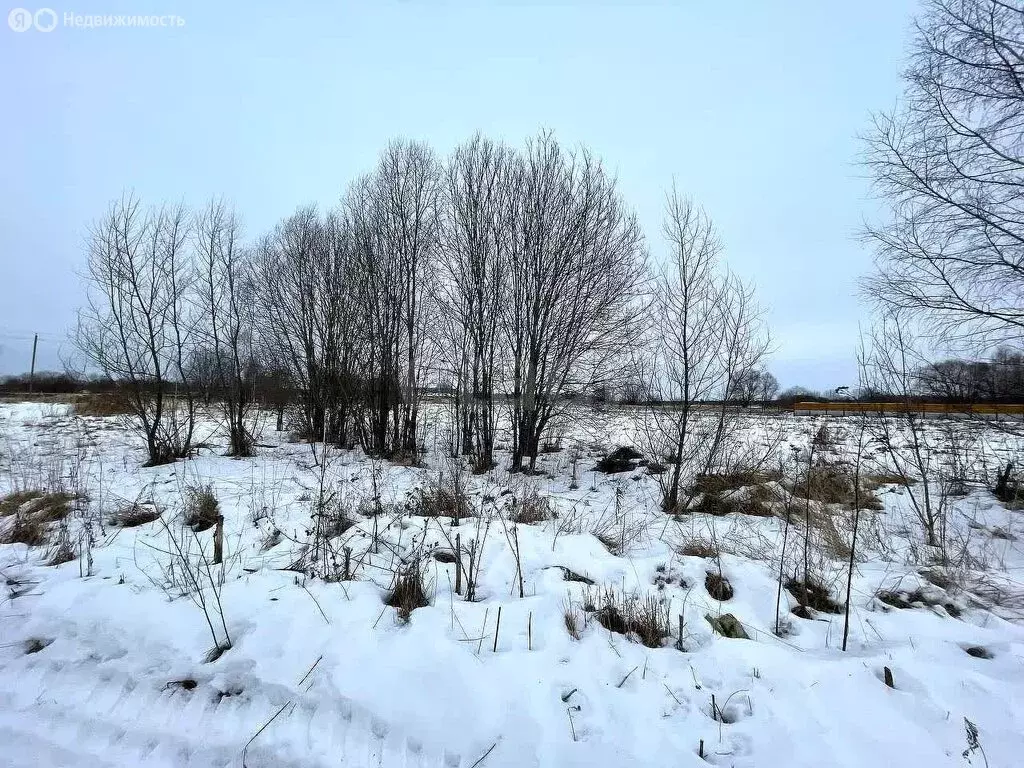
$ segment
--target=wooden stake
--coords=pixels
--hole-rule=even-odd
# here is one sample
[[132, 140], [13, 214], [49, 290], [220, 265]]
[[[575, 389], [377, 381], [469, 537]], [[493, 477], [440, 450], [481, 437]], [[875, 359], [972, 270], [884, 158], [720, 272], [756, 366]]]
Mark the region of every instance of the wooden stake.
[[492, 652], [496, 653], [498, 645], [500, 626], [501, 613], [502, 607], [499, 605], [498, 609], [495, 634]]
[[886, 666], [883, 669], [884, 677], [884, 681], [887, 686], [891, 688], [895, 688], [894, 683], [892, 672], [890, 668]]
[[532, 652], [532, 610], [528, 615], [528, 650]]
[[456, 594], [462, 594], [462, 563], [461, 540], [461, 534], [457, 532], [456, 539], [455, 555], [456, 561], [456, 569], [455, 590]]
[[223, 515], [218, 515], [214, 536], [214, 555], [213, 564], [221, 564], [223, 559], [223, 535], [224, 519]]

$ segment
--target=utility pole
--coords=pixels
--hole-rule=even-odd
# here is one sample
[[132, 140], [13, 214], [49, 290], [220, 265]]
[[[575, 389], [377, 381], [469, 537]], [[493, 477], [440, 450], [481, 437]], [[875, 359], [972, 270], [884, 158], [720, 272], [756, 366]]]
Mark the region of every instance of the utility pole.
[[34, 388], [34, 375], [38, 337], [38, 333], [34, 334], [34, 335], [30, 373], [29, 388], [29, 393], [32, 393]]

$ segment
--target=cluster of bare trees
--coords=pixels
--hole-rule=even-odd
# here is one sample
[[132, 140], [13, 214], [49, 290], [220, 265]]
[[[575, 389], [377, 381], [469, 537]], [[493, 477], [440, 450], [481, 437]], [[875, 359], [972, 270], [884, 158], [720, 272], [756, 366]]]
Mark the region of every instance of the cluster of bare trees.
[[894, 112], [878, 116], [868, 140], [867, 164], [882, 197], [891, 204], [891, 216], [867, 233], [877, 252], [877, 270], [866, 286], [886, 314], [913, 317], [929, 340], [979, 356], [1001, 344], [1019, 350], [1024, 338], [1024, 158], [1020, 137], [1024, 124], [1024, 14], [1019, 4], [997, 0], [930, 0], [918, 23], [907, 72], [905, 98]]
[[684, 403], [665, 456], [678, 458], [697, 437], [688, 414], [698, 401], [764, 392], [767, 379], [755, 369], [765, 349], [751, 289], [719, 267], [719, 246], [708, 217], [673, 192], [665, 216], [671, 263], [652, 284], [643, 234], [602, 163], [584, 148], [569, 150], [543, 132], [518, 149], [476, 135], [443, 160], [421, 142], [393, 141], [370, 173], [352, 183], [333, 209], [301, 208], [251, 245], [243, 245], [238, 216], [219, 200], [193, 215], [180, 208], [145, 211], [133, 196], [117, 201], [90, 234], [90, 300], [79, 323], [78, 344], [95, 368], [127, 384], [154, 463], [188, 454], [197, 396], [214, 394], [223, 407], [232, 455], [246, 455], [253, 447], [258, 384], [269, 381], [280, 395], [285, 373], [305, 437], [345, 445], [359, 444], [371, 455], [415, 457], [423, 442], [422, 392], [441, 383], [452, 392], [452, 452], [468, 456], [479, 470], [493, 466], [499, 413], [508, 417], [512, 469], [533, 470], [543, 435], [573, 395], [629, 385], [649, 398], [677, 399]]

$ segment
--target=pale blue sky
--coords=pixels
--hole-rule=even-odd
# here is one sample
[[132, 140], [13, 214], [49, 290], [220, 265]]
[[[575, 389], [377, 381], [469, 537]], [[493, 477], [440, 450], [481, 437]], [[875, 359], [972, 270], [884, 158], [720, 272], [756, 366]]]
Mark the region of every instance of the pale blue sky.
[[443, 154], [476, 130], [515, 143], [545, 126], [566, 142], [589, 144], [618, 175], [623, 193], [640, 217], [655, 257], [663, 252], [659, 227], [664, 190], [673, 179], [709, 211], [722, 232], [729, 266], [756, 284], [778, 344], [770, 366], [782, 383], [824, 388], [853, 383], [858, 322], [867, 316], [856, 294], [856, 279], [870, 267], [870, 255], [855, 236], [862, 220], [874, 211], [857, 157], [871, 111], [891, 108], [900, 92], [899, 75], [916, 3], [909, 0], [755, 2], [465, 2], [430, 0], [361, 0], [357, 2], [215, 2], [81, 0], [72, 6], [49, 5], [62, 14], [176, 14], [186, 21], [182, 28], [57, 29], [48, 33], [0, 28], [0, 135], [6, 158], [0, 197], [0, 373], [27, 369], [33, 331], [41, 332], [40, 367], [57, 366], [56, 348], [80, 300], [84, 229], [124, 187], [133, 187], [146, 201], [179, 200], [198, 204], [214, 193], [234, 200], [253, 236], [307, 201], [331, 206], [351, 178], [368, 169], [390, 136], [425, 139]]

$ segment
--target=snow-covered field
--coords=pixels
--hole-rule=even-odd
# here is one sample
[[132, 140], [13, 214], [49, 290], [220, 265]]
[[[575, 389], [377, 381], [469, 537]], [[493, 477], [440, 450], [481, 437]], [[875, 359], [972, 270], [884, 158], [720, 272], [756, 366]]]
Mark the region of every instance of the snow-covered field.
[[[541, 476], [510, 475], [502, 469], [461, 478], [475, 515], [454, 526], [450, 519], [417, 515], [416, 499], [450, 467], [435, 444], [423, 469], [370, 461], [358, 451], [315, 450], [266, 428], [256, 458], [226, 459], [213, 421], [204, 422], [199, 456], [168, 466], [142, 469], [143, 450], [117, 418], [76, 417], [67, 405], [0, 404], [0, 494], [33, 489], [78, 493], [66, 522], [51, 523], [49, 545], [0, 544], [0, 766], [481, 766], [826, 766], [1016, 766], [1024, 763], [1023, 512], [1009, 510], [978, 483], [951, 502], [947, 530], [956, 564], [929, 581], [906, 487], [884, 484], [878, 492], [885, 509], [864, 514], [852, 591], [848, 651], [842, 652], [843, 614], [793, 615], [794, 594], [781, 590], [782, 633], [775, 632], [783, 523], [779, 516], [689, 514], [674, 519], [659, 511], [657, 482], [642, 468], [612, 476], [593, 471], [595, 457], [625, 440], [627, 418], [569, 424], [563, 449], [540, 457]], [[604, 628], [594, 613], [609, 589], [664, 611], [671, 634], [653, 648]], [[181, 517], [190, 488], [211, 485], [224, 517], [224, 564], [211, 565], [214, 529], [193, 534]], [[430, 603], [404, 620], [384, 600], [397, 574], [418, 564], [426, 579]], [[812, 566], [838, 602], [845, 601], [845, 564], [815, 536]], [[325, 497], [357, 523], [313, 549], [313, 507]], [[477, 567], [475, 602], [455, 593], [456, 565], [448, 562], [456, 540]], [[781, 452], [807, 444], [819, 421], [783, 416]], [[533, 525], [508, 521], [534, 492], [546, 498], [557, 516]], [[114, 526], [110, 519], [133, 507], [159, 510], [161, 518], [135, 527]], [[750, 640], [715, 635], [708, 620], [729, 613], [739, 619]], [[1017, 448], [1004, 435], [982, 435], [991, 466]], [[788, 531], [787, 573], [797, 566], [804, 536], [797, 520]], [[707, 592], [706, 574], [720, 570], [735, 594], [720, 601]], [[697, 540], [719, 548], [721, 560], [685, 554]], [[904, 595], [910, 607], [894, 608], [875, 597], [880, 589]], [[47, 566], [63, 536], [76, 558]], [[848, 511], [832, 510], [832, 530], [848, 537]], [[977, 726], [979, 748], [968, 752], [965, 717]], [[232, 647], [208, 662], [215, 637]], [[580, 445], [575, 489], [570, 445]], [[567, 626], [566, 613], [577, 619], [576, 639]]]

